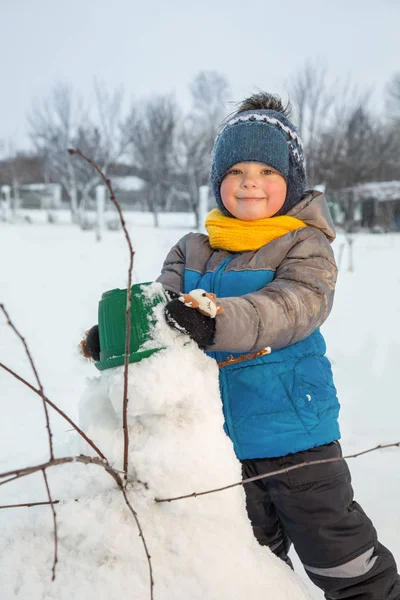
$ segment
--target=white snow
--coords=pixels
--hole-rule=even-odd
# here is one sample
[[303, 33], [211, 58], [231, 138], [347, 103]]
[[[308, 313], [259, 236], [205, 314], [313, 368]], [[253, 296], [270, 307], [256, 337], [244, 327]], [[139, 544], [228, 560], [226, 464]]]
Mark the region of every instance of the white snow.
[[[130, 367], [129, 386], [130, 463], [140, 481], [129, 488], [129, 496], [141, 521], [153, 560], [155, 599], [242, 598], [300, 599], [308, 597], [294, 573], [254, 541], [245, 514], [242, 488], [168, 504], [153, 504], [154, 496], [173, 496], [216, 487], [240, 480], [240, 470], [228, 439], [223, 432], [214, 363], [185, 338], [160, 326], [154, 338], [168, 348]], [[93, 232], [82, 232], [68, 225], [0, 225], [0, 298], [31, 348], [46, 394], [86, 430], [118, 468], [122, 457], [121, 409], [122, 397], [122, 368], [99, 373], [75, 351], [83, 330], [97, 321], [97, 304], [104, 291], [125, 285], [128, 255], [122, 232], [108, 232], [102, 244], [95, 243]], [[48, 506], [0, 511], [1, 538], [0, 575], [2, 600], [56, 598], [112, 600], [129, 594], [129, 598], [150, 598], [147, 563], [136, 527], [113, 480], [98, 467], [75, 464], [49, 469], [48, 475], [53, 497], [64, 501], [56, 507], [59, 524], [59, 561], [56, 580], [51, 583], [52, 545], [52, 517]], [[354, 245], [356, 273], [347, 273], [345, 260], [339, 279], [334, 310], [323, 328], [342, 406], [343, 449], [346, 453], [400, 440], [397, 369], [400, 352], [400, 276], [398, 268], [400, 236], [359, 234]], [[49, 456], [41, 399], [0, 368], [0, 471], [38, 463]], [[381, 541], [400, 558], [398, 499], [400, 492], [399, 449], [392, 449], [350, 461], [357, 499], [375, 523]], [[155, 280], [168, 250], [191, 226], [184, 214], [164, 217], [170, 223], [157, 231], [150, 226], [151, 217], [129, 213], [128, 219], [135, 250], [135, 282]], [[22, 347], [0, 314], [0, 361], [35, 383]], [[0, 504], [47, 500], [42, 476], [36, 475], [0, 487]], [[57, 457], [89, 450], [59, 416], [51, 414]], [[295, 564], [313, 598], [323, 599], [322, 593], [309, 583], [296, 559]]]
[[375, 199], [379, 201], [396, 201], [400, 200], [400, 181], [394, 180], [395, 181], [373, 182], [355, 185], [352, 189], [357, 193], [357, 200], [362, 201], [364, 200]]
[[145, 181], [135, 176], [120, 176], [112, 178], [113, 187], [115, 190], [134, 191], [139, 191], [144, 187]]
[[[243, 490], [238, 488], [214, 495], [172, 503], [156, 503], [153, 499], [191, 493], [197, 489], [209, 489], [240, 480], [240, 468], [233, 455], [231, 445], [223, 431], [215, 362], [202, 353], [194, 343], [185, 344], [182, 336], [171, 347], [139, 363], [131, 364], [129, 371], [129, 412], [130, 458], [133, 483], [129, 485], [129, 497], [139, 516], [152, 560], [155, 584], [155, 598], [165, 599], [242, 598], [248, 593], [253, 598], [301, 599], [308, 597], [304, 587], [292, 572], [266, 549], [259, 546], [252, 535], [245, 513]], [[50, 582], [48, 568], [51, 562], [52, 541], [48, 512], [42, 509], [33, 521], [29, 514], [5, 524], [1, 535], [8, 548], [1, 561], [0, 573], [6, 598], [67, 599], [75, 592], [79, 598], [107, 600], [126, 595], [135, 600], [149, 598], [149, 576], [143, 549], [135, 524], [111, 478], [107, 482], [102, 472], [76, 465], [51, 472], [51, 486], [54, 496], [65, 499], [57, 508], [59, 527], [59, 563], [56, 581]], [[89, 383], [81, 405], [81, 422], [115, 467], [122, 468], [122, 430], [123, 366], [105, 372]], [[88, 452], [87, 445], [76, 440], [68, 445], [71, 453]]]

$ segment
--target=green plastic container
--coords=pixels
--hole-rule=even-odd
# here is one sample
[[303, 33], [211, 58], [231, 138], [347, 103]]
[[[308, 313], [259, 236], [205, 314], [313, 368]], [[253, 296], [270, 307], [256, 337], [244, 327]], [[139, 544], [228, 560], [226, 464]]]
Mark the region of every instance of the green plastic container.
[[[98, 319], [100, 346], [100, 360], [94, 364], [99, 371], [123, 365], [125, 361], [126, 315], [127, 290], [117, 288], [104, 293], [99, 304]], [[154, 341], [154, 346], [146, 347], [145, 351], [139, 349], [151, 339], [152, 330], [156, 321], [152, 310], [161, 303], [165, 304], [168, 300], [161, 286], [159, 291], [150, 293], [149, 286], [153, 285], [152, 281], [132, 286], [130, 351], [129, 362], [137, 362], [162, 349]]]

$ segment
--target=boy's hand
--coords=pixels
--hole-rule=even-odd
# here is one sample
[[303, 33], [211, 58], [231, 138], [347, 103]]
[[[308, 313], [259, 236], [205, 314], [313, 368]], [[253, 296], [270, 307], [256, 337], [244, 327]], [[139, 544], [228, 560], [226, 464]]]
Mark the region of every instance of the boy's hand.
[[100, 361], [100, 345], [99, 338], [98, 325], [94, 325], [96, 326], [91, 327], [86, 334], [86, 337], [80, 343], [81, 348], [81, 352], [85, 358], [91, 358], [95, 361]]
[[172, 327], [183, 333], [188, 335], [202, 348], [212, 343], [215, 331], [215, 319], [205, 315], [187, 306], [179, 299], [174, 299], [167, 303], [164, 310], [167, 323]]

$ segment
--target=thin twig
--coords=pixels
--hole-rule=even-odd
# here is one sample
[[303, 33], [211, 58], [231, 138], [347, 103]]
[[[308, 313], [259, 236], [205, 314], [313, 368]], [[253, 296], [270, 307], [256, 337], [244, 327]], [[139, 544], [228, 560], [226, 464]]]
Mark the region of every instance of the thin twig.
[[110, 179], [104, 174], [99, 166], [92, 160], [83, 154], [79, 149], [77, 150], [71, 148], [67, 150], [69, 154], [78, 156], [88, 163], [99, 175], [105, 184], [109, 192], [111, 200], [117, 209], [122, 227], [126, 238], [129, 250], [129, 262], [127, 291], [126, 314], [126, 330], [125, 349], [124, 372], [123, 407], [124, 454], [123, 461], [125, 476], [125, 482], [127, 479], [128, 468], [129, 462], [129, 435], [127, 418], [128, 396], [128, 372], [130, 348], [131, 322], [131, 296], [132, 276], [134, 252], [133, 248], [121, 207], [115, 196]]
[[[24, 477], [51, 467], [69, 463], [76, 463], [91, 464], [100, 466], [108, 472], [113, 478], [120, 488], [122, 485], [122, 481], [117, 470], [112, 467], [108, 462], [96, 457], [92, 457], [84, 455], [79, 455], [77, 456], [56, 458], [50, 461], [41, 464], [5, 472], [0, 474], [0, 486], [11, 481]], [[5, 481], [1, 481], [1, 480], [5, 479]]]
[[73, 420], [69, 417], [56, 405], [45, 396], [41, 396], [40, 390], [39, 390], [4, 364], [0, 362], [0, 367], [12, 375], [18, 380], [44, 399], [45, 402], [50, 406], [68, 422], [95, 451], [102, 459], [108, 462], [107, 458], [105, 456], [97, 446], [79, 427]]
[[47, 501], [40, 502], [24, 503], [20, 504], [0, 505], [0, 509], [7, 509], [14, 508], [29, 507], [45, 505], [53, 504], [57, 504], [61, 501], [57, 500], [52, 500], [51, 502]]
[[313, 465], [329, 463], [352, 458], [356, 458], [362, 455], [373, 452], [377, 450], [395, 447], [400, 447], [400, 442], [389, 444], [381, 445], [350, 455], [312, 461], [306, 461], [302, 463], [263, 474], [215, 489], [199, 492], [193, 492], [193, 493], [176, 497], [164, 498], [155, 498], [155, 503], [170, 502], [188, 498], [192, 498], [222, 491], [262, 479], [289, 472], [298, 469]]
[[139, 537], [141, 538], [144, 548], [148, 563], [149, 568], [150, 586], [150, 596], [151, 600], [153, 600], [154, 596], [154, 583], [152, 567], [151, 559], [145, 539], [142, 528], [138, 519], [138, 515], [131, 505], [127, 497], [126, 490], [125, 486], [121, 490], [124, 497], [126, 503], [136, 522], [139, 532]]
[[52, 571], [52, 581], [54, 581], [56, 576], [56, 567], [58, 560], [58, 545], [57, 524], [57, 520], [56, 513], [52, 499], [45, 468], [42, 471], [49, 500], [51, 507], [53, 517], [54, 533], [54, 557]]
[[34, 362], [25, 339], [20, 333], [12, 321], [4, 305], [0, 303], [0, 308], [3, 312], [6, 318], [8, 324], [12, 329], [21, 341], [24, 347], [38, 384], [39, 390], [39, 394], [42, 398], [43, 406], [45, 414], [46, 426], [48, 434], [49, 445], [50, 459], [51, 461], [54, 457], [52, 437], [52, 434], [50, 426], [49, 417], [44, 394], [44, 390], [42, 385]]

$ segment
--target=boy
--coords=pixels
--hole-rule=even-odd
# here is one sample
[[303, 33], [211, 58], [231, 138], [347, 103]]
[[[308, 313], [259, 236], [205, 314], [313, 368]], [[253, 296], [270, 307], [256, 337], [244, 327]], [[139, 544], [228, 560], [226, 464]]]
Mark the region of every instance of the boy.
[[[261, 93], [246, 99], [235, 115], [224, 124], [216, 140], [212, 156], [211, 184], [218, 207], [208, 215], [206, 225], [209, 236], [193, 233], [186, 235], [168, 254], [158, 281], [168, 290], [177, 293], [199, 288], [215, 293], [224, 312], [213, 319], [187, 307], [175, 297], [166, 306], [166, 322], [190, 336], [219, 362], [230, 356], [257, 352], [271, 345], [271, 354], [220, 368], [220, 384], [226, 431], [242, 464], [244, 479], [307, 461], [341, 456], [338, 421], [339, 407], [329, 362], [325, 356], [325, 342], [318, 328], [328, 316], [332, 307], [337, 271], [330, 243], [336, 236], [324, 196], [317, 192], [306, 192], [306, 178], [302, 143], [278, 97]], [[378, 542], [373, 524], [353, 498], [350, 474], [344, 459], [335, 462], [309, 466], [245, 485], [247, 510], [257, 539], [290, 565], [287, 553], [292, 542], [310, 579], [324, 591], [327, 599], [400, 600], [400, 579], [393, 555]]]
[[[208, 236], [196, 233], [187, 234], [169, 252], [158, 280], [173, 295], [199, 288], [215, 293], [224, 312], [213, 319], [187, 307], [176, 297], [166, 305], [165, 313], [168, 324], [186, 333], [219, 362], [231, 355], [255, 353], [271, 345], [272, 353], [220, 368], [220, 385], [225, 421], [224, 429], [231, 439], [245, 479], [308, 461], [341, 456], [338, 421], [339, 405], [323, 338], [318, 329], [329, 315], [332, 305], [337, 271], [331, 246], [336, 233], [323, 194], [306, 190], [306, 178], [302, 143], [279, 98], [263, 93], [246, 98], [235, 115], [224, 124], [215, 142], [211, 168], [211, 184], [218, 207], [209, 214], [206, 221]], [[378, 542], [373, 524], [353, 498], [350, 474], [344, 459], [320, 465], [312, 465], [244, 485], [247, 509], [256, 539], [291, 566], [288, 551], [292, 542], [308, 575], [330, 600], [400, 600], [400, 580], [393, 555]], [[100, 352], [97, 330], [96, 326], [89, 331], [85, 344], [88, 354], [97, 360]]]

